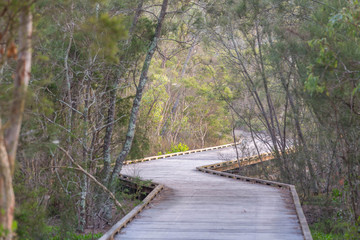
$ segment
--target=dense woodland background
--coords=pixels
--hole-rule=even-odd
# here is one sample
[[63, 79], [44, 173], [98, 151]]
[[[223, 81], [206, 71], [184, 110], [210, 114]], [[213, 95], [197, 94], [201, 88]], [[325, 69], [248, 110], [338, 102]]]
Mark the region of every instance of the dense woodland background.
[[[92, 239], [93, 234], [104, 230], [137, 203], [135, 194], [120, 190], [116, 177], [124, 160], [233, 142], [233, 129], [239, 129], [249, 133], [252, 140], [262, 139], [277, 156], [277, 161], [258, 168], [256, 173], [263, 177], [297, 185], [315, 239], [358, 239], [360, 227], [360, 3], [356, 0], [198, 0], [58, 0], [16, 1], [0, 1], [0, 192], [3, 197], [0, 206], [5, 209], [13, 186], [16, 201], [15, 222], [9, 222], [6, 216], [12, 212], [4, 209], [0, 214], [0, 236], [5, 237], [13, 229], [19, 239]], [[23, 39], [32, 40], [31, 77], [27, 88], [21, 79], [22, 63], [28, 62], [21, 57], [31, 48]], [[17, 134], [10, 126], [21, 124], [21, 103], [25, 103], [19, 142], [10, 149], [7, 139]], [[32, 35], [23, 28], [32, 23]], [[16, 164], [8, 164], [14, 155], [16, 151]], [[108, 191], [114, 192], [117, 199], [115, 203]], [[285, 152], [293, 145], [297, 151]], [[251, 153], [242, 144], [244, 153]]]

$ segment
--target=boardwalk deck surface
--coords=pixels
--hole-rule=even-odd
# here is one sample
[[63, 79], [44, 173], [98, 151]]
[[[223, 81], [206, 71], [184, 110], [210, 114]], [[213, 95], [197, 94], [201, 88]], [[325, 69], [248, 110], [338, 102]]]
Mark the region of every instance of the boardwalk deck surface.
[[260, 240], [283, 239], [295, 240], [303, 238], [299, 222], [288, 191], [265, 185], [255, 184], [208, 174], [196, 171], [195, 167], [235, 158], [235, 152], [233, 148], [225, 148], [225, 149], [202, 152], [137, 164], [124, 166], [122, 173], [127, 175], [138, 176], [144, 179], [151, 179], [155, 182], [163, 184], [167, 187], [158, 197], [125, 228], [114, 238], [124, 240], [145, 240], [156, 239], [163, 240], [188, 239], [199, 240], [256, 239]]

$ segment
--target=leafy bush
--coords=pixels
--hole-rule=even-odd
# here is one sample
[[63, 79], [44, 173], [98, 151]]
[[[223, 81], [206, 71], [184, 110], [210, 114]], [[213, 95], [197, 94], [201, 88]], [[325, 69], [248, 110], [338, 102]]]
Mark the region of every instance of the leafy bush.
[[[47, 227], [46, 220], [47, 216], [45, 207], [41, 203], [41, 196], [44, 196], [47, 190], [42, 188], [31, 189], [27, 187], [22, 183], [15, 182], [14, 189], [16, 197], [15, 219], [14, 223], [16, 223], [17, 227], [16, 232], [18, 239], [47, 239]], [[16, 176], [22, 180], [23, 176], [19, 177], [18, 174]]]
[[317, 231], [313, 231], [312, 234], [314, 240], [332, 240], [336, 237], [332, 234], [326, 234], [322, 232]]
[[64, 235], [60, 230], [58, 227], [53, 227], [52, 229], [51, 227], [53, 237], [50, 237], [49, 240], [91, 240], [100, 238], [103, 234], [101, 233], [91, 234], [93, 233], [84, 234], [80, 234], [73, 232], [67, 232], [64, 237]]
[[353, 240], [360, 239], [360, 229], [358, 226], [354, 226], [348, 222], [340, 221], [333, 222], [331, 219], [327, 219], [311, 225], [310, 227], [312, 234], [314, 240]]
[[168, 154], [180, 152], [184, 152], [189, 150], [189, 148], [186, 144], [182, 144], [181, 142], [177, 145], [173, 145], [172, 144], [171, 149], [170, 151], [166, 151], [166, 153], [158, 152], [158, 155]]
[[189, 149], [189, 148], [186, 144], [182, 144], [181, 142], [177, 145], [172, 145], [171, 147], [171, 151], [166, 152], [169, 154], [170, 153], [182, 152], [190, 150]]

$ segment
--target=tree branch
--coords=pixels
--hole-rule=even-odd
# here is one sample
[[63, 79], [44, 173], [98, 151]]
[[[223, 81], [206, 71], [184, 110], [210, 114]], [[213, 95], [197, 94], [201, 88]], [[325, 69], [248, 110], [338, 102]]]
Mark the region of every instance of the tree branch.
[[73, 168], [71, 169], [77, 170], [81, 172], [86, 175], [86, 176], [92, 180], [99, 186], [107, 193], [109, 194], [109, 195], [113, 200], [115, 204], [119, 207], [123, 214], [127, 214], [126, 213], [123, 207], [118, 201], [113, 193], [96, 179], [96, 178], [85, 170], [78, 164], [75, 161], [71, 156], [66, 150], [59, 146], [57, 146], [61, 151], [65, 153], [65, 154], [69, 159], [77, 168]]

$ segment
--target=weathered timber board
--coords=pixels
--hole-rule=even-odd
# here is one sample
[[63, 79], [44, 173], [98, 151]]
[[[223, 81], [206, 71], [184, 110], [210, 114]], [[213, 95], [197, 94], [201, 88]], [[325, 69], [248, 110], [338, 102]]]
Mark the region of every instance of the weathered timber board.
[[235, 152], [233, 148], [222, 149], [185, 155], [132, 165], [124, 166], [122, 174], [138, 176], [144, 179], [151, 179], [155, 182], [166, 185], [166, 189], [157, 198], [117, 235], [115, 239], [133, 240], [138, 239], [148, 240], [153, 239], [188, 239], [199, 240], [256, 239], [261, 240], [270, 239], [304, 239], [289, 191], [265, 185], [255, 184], [203, 173], [195, 170], [199, 166], [235, 158]]

